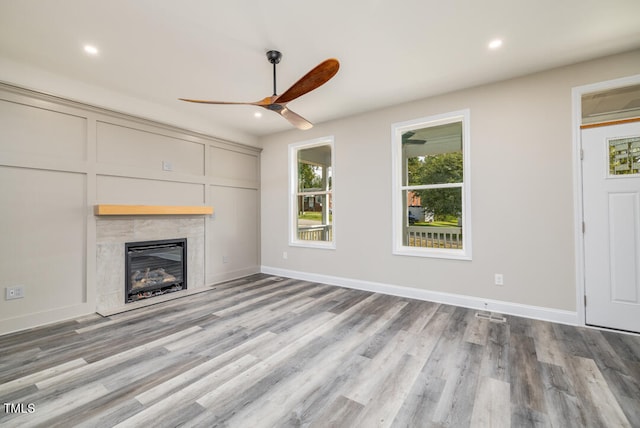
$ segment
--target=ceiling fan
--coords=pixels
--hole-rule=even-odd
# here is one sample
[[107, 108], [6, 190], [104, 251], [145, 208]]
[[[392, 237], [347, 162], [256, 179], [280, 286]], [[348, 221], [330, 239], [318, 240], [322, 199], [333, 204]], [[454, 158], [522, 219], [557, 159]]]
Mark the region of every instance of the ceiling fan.
[[279, 51], [271, 50], [266, 53], [268, 61], [273, 65], [273, 95], [255, 102], [232, 102], [201, 100], [180, 98], [180, 100], [194, 103], [213, 104], [249, 105], [261, 107], [276, 112], [287, 120], [298, 129], [305, 130], [309, 129], [314, 125], [299, 115], [288, 109], [287, 104], [297, 98], [319, 87], [328, 81], [338, 72], [339, 66], [338, 60], [331, 58], [324, 61], [312, 69], [283, 93], [277, 96], [276, 87], [276, 65], [280, 62], [282, 55]]
[[425, 144], [427, 140], [422, 139], [412, 138], [416, 133], [415, 131], [408, 131], [403, 133], [401, 137], [402, 139], [402, 144], [416, 145]]

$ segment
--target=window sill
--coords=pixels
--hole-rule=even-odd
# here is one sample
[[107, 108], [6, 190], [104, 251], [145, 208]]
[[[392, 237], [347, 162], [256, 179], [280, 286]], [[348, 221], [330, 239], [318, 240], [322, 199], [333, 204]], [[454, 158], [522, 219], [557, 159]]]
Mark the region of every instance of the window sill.
[[439, 250], [433, 249], [420, 249], [409, 247], [402, 247], [393, 249], [392, 255], [430, 258], [460, 260], [466, 260], [471, 261], [472, 259], [471, 254], [462, 250], [451, 250], [443, 249]]
[[293, 241], [289, 242], [289, 246], [296, 247], [311, 248], [322, 249], [335, 250], [336, 246], [334, 242], [325, 242], [303, 241]]

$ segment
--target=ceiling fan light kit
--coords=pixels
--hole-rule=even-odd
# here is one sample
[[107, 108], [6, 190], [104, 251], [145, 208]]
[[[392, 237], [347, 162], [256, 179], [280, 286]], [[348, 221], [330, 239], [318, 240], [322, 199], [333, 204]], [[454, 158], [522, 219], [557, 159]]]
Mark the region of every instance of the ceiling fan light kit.
[[282, 58], [281, 52], [274, 50], [269, 50], [266, 54], [268, 60], [273, 66], [273, 95], [256, 102], [230, 102], [190, 99], [180, 98], [180, 100], [194, 103], [211, 104], [249, 105], [261, 107], [279, 114], [297, 128], [302, 130], [306, 130], [312, 128], [313, 124], [299, 115], [290, 110], [287, 106], [288, 103], [309, 92], [316, 89], [331, 79], [339, 71], [339, 63], [337, 59], [331, 58], [324, 61], [312, 69], [295, 83], [281, 95], [277, 95], [276, 86], [276, 66]]

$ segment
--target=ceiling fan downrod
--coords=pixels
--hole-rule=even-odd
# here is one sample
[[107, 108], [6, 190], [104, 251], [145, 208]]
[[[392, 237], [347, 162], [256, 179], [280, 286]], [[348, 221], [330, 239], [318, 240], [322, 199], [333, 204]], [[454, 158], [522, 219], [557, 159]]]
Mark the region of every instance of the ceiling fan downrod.
[[273, 64], [273, 97], [277, 96], [276, 85], [276, 66], [280, 61], [282, 57], [282, 56], [281, 52], [275, 50], [271, 50], [266, 53], [269, 62]]

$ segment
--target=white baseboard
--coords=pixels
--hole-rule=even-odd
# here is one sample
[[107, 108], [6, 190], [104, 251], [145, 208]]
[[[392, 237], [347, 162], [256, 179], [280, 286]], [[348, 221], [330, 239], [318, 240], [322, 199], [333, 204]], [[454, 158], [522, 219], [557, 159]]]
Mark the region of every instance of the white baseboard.
[[82, 303], [76, 305], [23, 315], [13, 318], [0, 320], [0, 335], [4, 335], [59, 322], [95, 313], [95, 306], [87, 303]]
[[224, 273], [211, 275], [207, 280], [207, 284], [216, 284], [236, 279], [255, 274], [261, 273], [261, 267], [256, 265], [251, 267], [225, 272]]
[[440, 292], [426, 290], [389, 284], [338, 277], [290, 270], [265, 266], [261, 266], [262, 273], [309, 281], [390, 295], [440, 303], [469, 308], [489, 311], [502, 314], [518, 316], [570, 325], [580, 325], [577, 312], [568, 311], [522, 304]]

